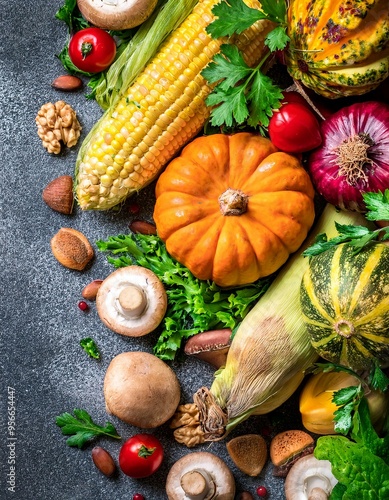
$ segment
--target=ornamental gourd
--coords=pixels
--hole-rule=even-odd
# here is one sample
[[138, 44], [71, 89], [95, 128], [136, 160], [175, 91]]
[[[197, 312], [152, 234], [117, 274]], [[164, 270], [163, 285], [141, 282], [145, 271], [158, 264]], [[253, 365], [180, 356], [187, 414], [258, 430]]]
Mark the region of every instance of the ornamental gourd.
[[354, 248], [348, 244], [339, 245], [311, 258], [308, 269], [303, 276], [300, 293], [300, 299], [303, 316], [312, 345], [320, 356], [329, 361], [349, 367], [355, 371], [372, 367], [376, 362], [382, 367], [389, 366], [389, 275], [388, 271], [389, 255], [389, 247], [381, 242], [364, 248], [356, 254]]
[[297, 158], [277, 150], [270, 140], [255, 134], [243, 132], [231, 135], [217, 134], [197, 138], [184, 148], [181, 155], [172, 160], [160, 177], [156, 186], [156, 200], [154, 216], [158, 234], [165, 243], [168, 251], [175, 259], [185, 266], [199, 279], [212, 280], [221, 287], [236, 286], [253, 282], [278, 270], [286, 261], [291, 253], [296, 251], [305, 239], [314, 219], [314, 190], [309, 176]]
[[294, 79], [300, 81], [320, 95], [330, 98], [361, 95], [373, 90], [389, 75], [389, 0], [350, 0], [346, 2], [342, 0], [291, 0], [288, 11], [288, 34], [291, 40], [285, 57], [289, 72]]

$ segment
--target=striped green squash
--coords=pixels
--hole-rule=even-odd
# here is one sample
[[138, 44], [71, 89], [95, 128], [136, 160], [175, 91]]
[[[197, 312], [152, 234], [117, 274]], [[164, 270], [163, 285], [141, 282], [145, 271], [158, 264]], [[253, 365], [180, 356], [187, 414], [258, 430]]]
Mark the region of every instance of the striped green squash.
[[303, 277], [300, 292], [300, 300], [303, 316], [312, 345], [318, 354], [326, 360], [357, 370], [371, 367], [376, 360], [381, 367], [389, 366], [389, 247], [384, 244], [371, 245], [356, 254], [350, 245], [342, 244], [311, 258], [309, 266]]

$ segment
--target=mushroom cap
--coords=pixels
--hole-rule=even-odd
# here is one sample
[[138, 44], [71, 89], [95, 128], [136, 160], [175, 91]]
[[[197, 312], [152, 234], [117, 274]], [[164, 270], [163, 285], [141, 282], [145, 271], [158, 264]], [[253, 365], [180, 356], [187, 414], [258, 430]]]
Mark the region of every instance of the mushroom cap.
[[109, 275], [102, 283], [97, 293], [96, 300], [96, 308], [101, 321], [109, 328], [115, 332], [127, 336], [136, 337], [145, 335], [153, 331], [161, 322], [166, 312], [167, 306], [167, 296], [163, 284], [153, 272], [141, 266], [134, 265], [118, 269]]
[[285, 481], [284, 486], [286, 500], [306, 500], [310, 498], [329, 498], [331, 491], [338, 482], [332, 473], [331, 462], [327, 460], [319, 460], [312, 454], [303, 457], [296, 462], [289, 471]]
[[192, 497], [187, 496], [182, 486], [182, 477], [187, 474], [193, 473], [197, 471], [204, 473], [210, 477], [212, 481], [216, 486], [216, 491], [212, 497], [205, 496], [200, 498], [217, 498], [220, 500], [233, 500], [235, 495], [235, 481], [232, 473], [224, 461], [217, 456], [209, 452], [193, 452], [184, 456], [174, 463], [169, 472], [166, 481], [166, 492], [169, 500], [181, 500]]
[[77, 5], [82, 15], [92, 24], [100, 28], [110, 30], [120, 30], [132, 28], [138, 26], [146, 20], [153, 12], [157, 4], [157, 0], [77, 0]]
[[154, 355], [146, 352], [135, 351], [121, 353], [112, 359], [105, 374], [104, 385], [104, 394], [107, 411], [127, 423], [142, 428], [155, 428], [163, 424], [172, 417], [179, 403], [181, 392], [179, 381], [173, 370], [164, 362]]

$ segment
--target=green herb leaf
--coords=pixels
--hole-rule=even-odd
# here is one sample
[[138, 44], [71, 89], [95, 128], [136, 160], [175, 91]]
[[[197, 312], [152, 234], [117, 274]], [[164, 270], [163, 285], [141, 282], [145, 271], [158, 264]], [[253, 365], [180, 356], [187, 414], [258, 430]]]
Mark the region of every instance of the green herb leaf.
[[264, 13], [266, 13], [267, 19], [268, 19], [276, 23], [286, 23], [287, 6], [287, 2], [284, 0], [261, 0], [261, 8]]
[[370, 375], [370, 384], [373, 389], [377, 389], [382, 391], [383, 392], [387, 391], [389, 387], [389, 378], [376, 363], [372, 370], [371, 374]]
[[212, 9], [212, 13], [216, 18], [206, 29], [207, 33], [211, 35], [214, 39], [241, 33], [253, 25], [257, 21], [261, 19], [267, 19], [267, 15], [257, 9], [251, 8], [242, 0], [227, 0], [216, 4]]
[[80, 345], [89, 356], [96, 359], [100, 359], [100, 352], [97, 345], [93, 339], [89, 337], [80, 340]]
[[106, 241], [98, 241], [97, 246], [100, 251], [108, 253], [107, 259], [116, 268], [122, 267], [134, 264], [143, 266], [153, 271], [160, 279], [165, 286], [168, 299], [168, 306], [166, 314], [161, 326], [161, 332], [154, 347], [154, 353], [163, 360], [173, 360], [177, 354], [184, 339], [206, 330], [222, 328], [228, 328], [235, 329], [260, 297], [267, 290], [272, 278], [262, 279], [250, 285], [226, 290], [219, 287], [212, 281], [199, 280], [184, 266], [179, 263], [169, 255], [163, 242], [158, 236], [152, 235], [130, 234], [111, 237]]
[[360, 401], [364, 394], [361, 385], [357, 386], [353, 386], [341, 389], [334, 393], [332, 400], [339, 408], [334, 413], [334, 427], [335, 431], [345, 435], [349, 433], [352, 427], [352, 421], [354, 413], [358, 407]]
[[317, 255], [333, 247], [343, 243], [349, 243], [354, 248], [354, 252], [357, 253], [370, 243], [381, 242], [389, 239], [389, 227], [375, 230], [371, 230], [365, 226], [353, 225], [343, 225], [335, 222], [336, 229], [338, 230], [339, 235], [328, 240], [325, 234], [319, 234], [314, 243], [303, 252], [303, 255], [308, 257]]
[[55, 15], [55, 18], [64, 22], [65, 22], [68, 27], [69, 33], [71, 34], [82, 29], [89, 27], [90, 25], [83, 17], [78, 9], [76, 0], [65, 0], [63, 6], [59, 8]]
[[241, 80], [252, 74], [252, 69], [245, 62], [241, 54], [236, 46], [227, 44], [223, 44], [220, 48], [220, 53], [215, 56], [214, 61], [210, 63], [202, 72], [202, 76], [207, 79], [209, 83], [215, 83], [221, 80], [221, 81], [216, 88], [227, 92], [236, 84]]
[[205, 30], [214, 38], [220, 38], [241, 33], [252, 26], [256, 22], [260, 20], [268, 20], [277, 24], [286, 25], [286, 18], [287, 8], [285, 0], [265, 0], [261, 2], [261, 10], [249, 7], [243, 0], [223, 0], [215, 5], [212, 10], [215, 20]]
[[70, 446], [81, 448], [88, 442], [93, 439], [100, 436], [105, 436], [117, 439], [121, 439], [113, 425], [109, 422], [103, 427], [94, 423], [90, 415], [85, 410], [79, 409], [73, 410], [74, 416], [70, 413], [66, 412], [56, 417], [56, 424], [61, 428], [62, 434], [72, 436], [67, 439], [66, 443]]
[[259, 125], [266, 127], [274, 109], [279, 108], [282, 97], [281, 89], [275, 86], [270, 78], [260, 72], [259, 67], [251, 68], [247, 65], [238, 49], [235, 45], [222, 44], [220, 53], [216, 55], [214, 60], [202, 71], [202, 75], [210, 84], [219, 82], [206, 100], [207, 105], [214, 107], [211, 114], [211, 125], [216, 126], [225, 125], [229, 128], [235, 124], [241, 124], [247, 120], [249, 125], [255, 127]]
[[279, 87], [275, 86], [270, 78], [259, 71], [255, 71], [254, 76], [253, 83], [247, 97], [250, 107], [250, 111], [248, 121], [249, 126], [256, 127], [259, 123], [261, 127], [267, 127], [269, 124], [269, 119], [272, 115], [274, 110], [280, 107], [283, 96]]
[[269, 33], [265, 39], [265, 43], [269, 48], [273, 52], [279, 50], [283, 50], [286, 46], [290, 39], [286, 32], [286, 28], [283, 26], [278, 26]]
[[383, 192], [367, 192], [362, 195], [367, 209], [366, 218], [371, 221], [378, 221], [382, 220], [389, 221], [389, 189], [387, 189]]

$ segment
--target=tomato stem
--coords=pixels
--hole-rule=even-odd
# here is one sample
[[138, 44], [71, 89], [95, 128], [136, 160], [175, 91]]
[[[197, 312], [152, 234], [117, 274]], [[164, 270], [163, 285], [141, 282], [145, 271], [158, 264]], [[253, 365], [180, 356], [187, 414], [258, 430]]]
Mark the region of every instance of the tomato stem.
[[93, 47], [92, 43], [88, 42], [83, 42], [81, 46], [81, 53], [84, 60], [91, 52], [93, 48]]

